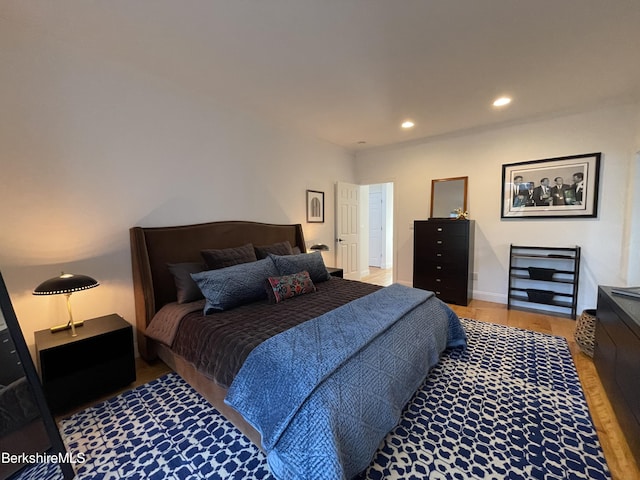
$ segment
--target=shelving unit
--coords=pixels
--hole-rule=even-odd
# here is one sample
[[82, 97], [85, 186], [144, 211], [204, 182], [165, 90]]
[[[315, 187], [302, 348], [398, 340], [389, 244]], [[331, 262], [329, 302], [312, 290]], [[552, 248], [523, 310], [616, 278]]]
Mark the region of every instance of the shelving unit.
[[[508, 308], [532, 309], [569, 317], [575, 319], [577, 312], [577, 305], [580, 263], [580, 247], [558, 247], [522, 246], [511, 244], [510, 249], [508, 303]], [[531, 304], [536, 306], [526, 308]]]

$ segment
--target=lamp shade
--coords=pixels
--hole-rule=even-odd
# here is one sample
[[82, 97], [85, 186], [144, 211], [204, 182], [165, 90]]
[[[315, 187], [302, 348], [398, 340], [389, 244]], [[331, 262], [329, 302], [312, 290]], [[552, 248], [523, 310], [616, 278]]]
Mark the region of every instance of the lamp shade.
[[308, 248], [311, 250], [314, 251], [328, 251], [330, 250], [328, 246], [325, 244], [315, 244]]
[[85, 275], [75, 274], [63, 273], [59, 276], [51, 278], [43, 282], [34, 289], [33, 294], [36, 295], [45, 295], [68, 294], [78, 291], [89, 289], [98, 286], [99, 282], [93, 278]]

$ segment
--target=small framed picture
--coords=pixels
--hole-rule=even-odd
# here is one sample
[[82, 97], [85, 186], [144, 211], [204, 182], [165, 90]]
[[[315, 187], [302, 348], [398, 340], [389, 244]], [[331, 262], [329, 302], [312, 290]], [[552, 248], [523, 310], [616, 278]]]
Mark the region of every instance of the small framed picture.
[[501, 218], [516, 218], [521, 219], [540, 218], [597, 217], [599, 176], [601, 153], [586, 154], [530, 161], [502, 165], [502, 201]]
[[324, 223], [324, 192], [317, 191], [311, 190], [306, 190], [307, 214], [307, 223]]

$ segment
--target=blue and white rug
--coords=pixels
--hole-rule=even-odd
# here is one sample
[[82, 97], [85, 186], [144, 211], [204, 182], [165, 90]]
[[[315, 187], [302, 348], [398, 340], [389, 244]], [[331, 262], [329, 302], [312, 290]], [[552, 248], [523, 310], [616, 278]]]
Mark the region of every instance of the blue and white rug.
[[[469, 349], [447, 351], [408, 405], [398, 426], [387, 436], [362, 479], [610, 479], [609, 473], [565, 338], [471, 320], [462, 319], [469, 338]], [[65, 443], [71, 452], [85, 454], [87, 462], [75, 466], [80, 479], [272, 479], [263, 453], [256, 447], [178, 376], [171, 373], [62, 421], [61, 428]]]

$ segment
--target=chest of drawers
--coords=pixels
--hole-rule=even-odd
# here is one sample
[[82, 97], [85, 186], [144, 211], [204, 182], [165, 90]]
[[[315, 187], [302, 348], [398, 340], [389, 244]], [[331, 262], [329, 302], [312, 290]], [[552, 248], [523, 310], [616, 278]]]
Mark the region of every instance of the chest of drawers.
[[613, 294], [611, 287], [599, 286], [597, 305], [594, 362], [600, 378], [636, 461], [640, 462], [640, 299]]
[[472, 297], [473, 248], [474, 230], [474, 222], [470, 220], [447, 220], [433, 219], [414, 221], [414, 242], [413, 287], [434, 291], [437, 297], [446, 302], [461, 305], [467, 305]]

